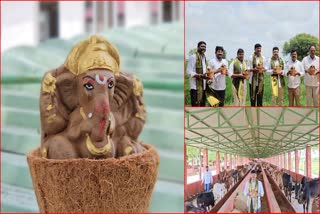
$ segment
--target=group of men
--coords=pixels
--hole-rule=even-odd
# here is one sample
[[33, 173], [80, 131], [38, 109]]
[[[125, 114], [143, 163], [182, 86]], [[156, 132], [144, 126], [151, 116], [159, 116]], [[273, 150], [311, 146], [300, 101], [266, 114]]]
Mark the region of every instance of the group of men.
[[271, 89], [272, 97], [271, 106], [283, 106], [283, 102], [285, 86], [284, 76], [288, 76], [288, 81], [287, 85], [288, 91], [289, 106], [301, 106], [300, 99], [301, 89], [301, 77], [304, 76], [306, 91], [306, 96], [307, 106], [318, 106], [318, 98], [319, 92], [318, 87], [319, 61], [319, 57], [315, 55], [316, 51], [315, 45], [310, 45], [309, 50], [309, 55], [303, 58], [301, 63], [297, 58], [297, 50], [293, 49], [290, 54], [290, 60], [286, 63], [279, 55], [279, 48], [274, 46], [272, 57], [268, 60], [262, 55], [261, 50], [262, 46], [259, 44], [255, 44], [254, 49], [254, 53], [248, 58], [247, 63], [244, 59], [244, 50], [239, 48], [237, 52], [237, 57], [228, 66], [228, 61], [223, 58], [224, 50], [222, 46], [216, 46], [215, 51], [215, 56], [212, 60], [207, 60], [205, 55], [206, 49], [206, 42], [200, 41], [197, 48], [197, 52], [189, 57], [187, 68], [187, 74], [190, 79], [190, 88], [191, 102], [192, 106], [206, 106], [206, 99], [211, 106], [224, 106], [226, 90], [226, 77], [229, 76], [232, 80], [232, 90], [234, 106], [245, 106], [246, 101], [247, 89], [246, 81], [249, 80], [249, 90], [251, 106], [263, 106], [264, 82], [264, 73], [271, 75]]

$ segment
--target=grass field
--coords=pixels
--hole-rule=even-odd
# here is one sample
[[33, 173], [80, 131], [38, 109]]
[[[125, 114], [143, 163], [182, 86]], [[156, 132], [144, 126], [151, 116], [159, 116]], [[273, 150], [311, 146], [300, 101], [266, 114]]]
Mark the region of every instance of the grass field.
[[[271, 106], [271, 97], [272, 99], [271, 84], [270, 75], [266, 74], [264, 76], [264, 91], [263, 106]], [[233, 101], [231, 84], [231, 78], [227, 77], [226, 80], [226, 91], [225, 102], [225, 106], [231, 106], [233, 105]], [[189, 82], [189, 78], [186, 74], [185, 77], [185, 105], [187, 106], [191, 106], [190, 89]], [[304, 106], [306, 105], [305, 87], [304, 83], [304, 79], [302, 76], [301, 81], [301, 89], [300, 94], [301, 92], [300, 101], [301, 105]], [[283, 102], [284, 106], [288, 106], [289, 105], [288, 94], [287, 81], [287, 77], [285, 77], [285, 83], [284, 98]], [[249, 84], [249, 81], [247, 81], [247, 91], [246, 106], [250, 106]]]

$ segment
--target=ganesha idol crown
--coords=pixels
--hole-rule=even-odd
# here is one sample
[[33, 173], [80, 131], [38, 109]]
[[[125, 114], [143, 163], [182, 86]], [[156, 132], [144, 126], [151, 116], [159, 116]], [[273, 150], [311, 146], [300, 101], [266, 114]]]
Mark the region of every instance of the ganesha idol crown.
[[69, 53], [66, 60], [64, 64], [66, 68], [68, 68], [70, 72], [75, 73], [73, 74], [78, 75], [92, 69], [99, 68], [99, 69], [104, 68], [113, 71], [115, 75], [119, 75], [120, 58], [117, 49], [109, 42], [103, 38], [95, 35], [96, 36], [92, 36], [76, 45]]
[[144, 125], [145, 119], [145, 110], [143, 98], [143, 87], [141, 81], [131, 74], [120, 72], [120, 58], [117, 49], [108, 41], [102, 37], [94, 35], [80, 42], [74, 46], [68, 55], [63, 65], [56, 69], [46, 72], [42, 81], [42, 86], [40, 96], [41, 140], [41, 152], [43, 157], [53, 159], [88, 158], [98, 158], [119, 157], [144, 151], [144, 148], [138, 139]]

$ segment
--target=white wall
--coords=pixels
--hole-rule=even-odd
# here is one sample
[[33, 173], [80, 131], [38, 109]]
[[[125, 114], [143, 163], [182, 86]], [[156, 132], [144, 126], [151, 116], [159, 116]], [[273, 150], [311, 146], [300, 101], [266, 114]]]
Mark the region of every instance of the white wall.
[[179, 19], [180, 21], [184, 20], [184, 2], [183, 1], [179, 1]]
[[128, 27], [142, 25], [146, 25], [150, 24], [151, 20], [150, 19], [150, 2], [126, 2], [125, 5], [125, 26]]
[[39, 40], [38, 26], [39, 6], [39, 2], [12, 2], [4, 1], [6, 2], [1, 2], [2, 6], [1, 13], [1, 18], [2, 22], [1, 29], [1, 52], [15, 46], [22, 45], [36, 45]]
[[61, 38], [68, 39], [76, 35], [83, 34], [85, 31], [85, 2], [82, 1], [68, 2], [61, 1], [57, 4], [59, 4], [59, 37]]

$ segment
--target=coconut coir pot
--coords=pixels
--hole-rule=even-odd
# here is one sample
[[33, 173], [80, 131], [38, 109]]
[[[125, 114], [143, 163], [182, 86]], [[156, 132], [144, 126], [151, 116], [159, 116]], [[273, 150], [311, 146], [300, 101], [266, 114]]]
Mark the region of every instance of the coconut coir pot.
[[153, 146], [144, 144], [142, 145], [147, 149], [140, 153], [122, 157], [118, 159], [112, 158], [98, 160], [82, 158], [76, 159], [58, 160], [42, 158], [40, 152], [40, 147], [28, 154], [27, 159], [39, 208], [41, 212], [147, 212], [149, 206], [152, 193], [157, 179], [159, 162], [159, 155]]

